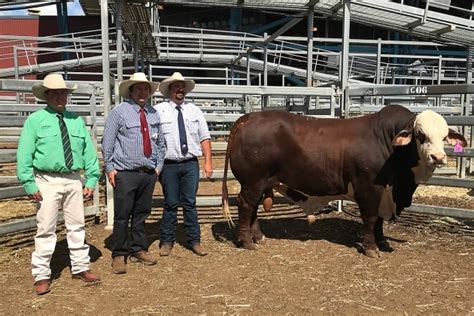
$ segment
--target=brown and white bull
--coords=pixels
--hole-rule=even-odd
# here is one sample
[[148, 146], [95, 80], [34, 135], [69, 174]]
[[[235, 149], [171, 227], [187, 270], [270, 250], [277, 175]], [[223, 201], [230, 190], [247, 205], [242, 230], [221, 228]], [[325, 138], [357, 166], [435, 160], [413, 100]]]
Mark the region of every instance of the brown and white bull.
[[257, 216], [258, 205], [263, 200], [264, 209], [268, 211], [273, 206], [273, 189], [303, 208], [310, 220], [314, 220], [314, 215], [330, 201], [339, 199], [355, 201], [358, 205], [363, 223], [362, 250], [368, 256], [378, 256], [377, 246], [380, 251], [392, 251], [383, 234], [383, 220], [389, 220], [411, 204], [413, 194], [418, 184], [429, 180], [437, 166], [445, 165], [447, 161], [444, 143], [467, 145], [464, 137], [449, 128], [444, 118], [432, 111], [427, 110], [417, 115], [402, 106], [393, 105], [386, 107], [377, 113], [350, 119], [319, 119], [276, 111], [260, 112], [243, 115], [231, 129], [226, 155], [222, 193], [223, 212], [226, 219], [231, 220], [228, 204], [227, 175], [229, 159], [232, 171], [242, 188], [237, 198], [239, 219], [239, 240], [245, 249], [255, 249], [264, 238], [259, 226]]

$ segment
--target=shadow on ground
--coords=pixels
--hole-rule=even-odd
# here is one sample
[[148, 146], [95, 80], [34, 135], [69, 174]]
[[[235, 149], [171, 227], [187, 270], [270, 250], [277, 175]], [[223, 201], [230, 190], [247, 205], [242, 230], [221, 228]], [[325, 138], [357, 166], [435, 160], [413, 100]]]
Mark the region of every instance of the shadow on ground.
[[[147, 237], [148, 245], [153, 245], [156, 241], [159, 245], [160, 236], [160, 232], [161, 220], [151, 223], [145, 223], [145, 232]], [[190, 249], [187, 241], [185, 228], [183, 223], [178, 223], [177, 228], [176, 235], [176, 239], [175, 243], [181, 245], [182, 247]], [[104, 243], [104, 247], [111, 251], [112, 251], [112, 234], [111, 234], [105, 238]]]
[[[69, 255], [69, 251], [66, 238], [58, 241], [50, 263], [51, 271], [52, 275], [52, 279], [56, 279], [60, 278], [61, 274], [66, 268], [70, 268], [71, 264]], [[90, 249], [89, 251], [90, 259], [91, 263], [95, 262], [102, 256], [102, 252], [93, 245], [89, 245]]]
[[[359, 238], [362, 226], [360, 222], [339, 218], [322, 218], [310, 225], [306, 219], [258, 219], [263, 233], [266, 237], [275, 239], [296, 240], [302, 241], [313, 240], [325, 240], [337, 244], [343, 245], [347, 247], [355, 247], [360, 238]], [[226, 222], [220, 222], [213, 225], [212, 232], [215, 240], [223, 242], [232, 241], [236, 246], [240, 246], [238, 239], [238, 230], [237, 226], [230, 228]]]

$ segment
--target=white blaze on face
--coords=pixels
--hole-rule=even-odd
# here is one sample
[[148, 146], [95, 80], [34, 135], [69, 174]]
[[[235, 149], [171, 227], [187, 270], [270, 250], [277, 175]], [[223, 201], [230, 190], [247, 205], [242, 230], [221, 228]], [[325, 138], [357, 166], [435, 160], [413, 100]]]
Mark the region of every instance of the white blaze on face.
[[434, 111], [427, 110], [417, 115], [414, 124], [415, 135], [419, 135], [416, 140], [418, 153], [420, 158], [419, 165], [413, 169], [417, 183], [428, 181], [437, 166], [445, 165], [447, 162], [446, 154], [444, 150], [444, 143], [449, 131], [448, 125], [443, 117]]

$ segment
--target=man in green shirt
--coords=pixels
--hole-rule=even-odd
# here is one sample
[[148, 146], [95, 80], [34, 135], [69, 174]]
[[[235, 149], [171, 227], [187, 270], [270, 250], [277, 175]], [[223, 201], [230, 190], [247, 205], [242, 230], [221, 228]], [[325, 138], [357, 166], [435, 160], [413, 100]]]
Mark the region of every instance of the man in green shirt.
[[[88, 283], [99, 283], [101, 279], [90, 271], [89, 247], [85, 242], [85, 226], [83, 198], [91, 198], [100, 174], [96, 149], [82, 118], [66, 110], [67, 97], [76, 87], [68, 87], [61, 74], [53, 73], [45, 77], [42, 84], [35, 84], [32, 89], [34, 95], [38, 98], [47, 102], [47, 107], [32, 114], [26, 120], [21, 133], [17, 154], [17, 176], [29, 197], [37, 202], [37, 232], [35, 238], [35, 249], [32, 255], [32, 272], [35, 282], [35, 289], [38, 296], [50, 292], [51, 275], [50, 262], [56, 244], [56, 224], [59, 210], [63, 210], [67, 235], [67, 241], [70, 252], [72, 278], [82, 280]], [[84, 169], [85, 181], [85, 187], [83, 188], [80, 171]]]

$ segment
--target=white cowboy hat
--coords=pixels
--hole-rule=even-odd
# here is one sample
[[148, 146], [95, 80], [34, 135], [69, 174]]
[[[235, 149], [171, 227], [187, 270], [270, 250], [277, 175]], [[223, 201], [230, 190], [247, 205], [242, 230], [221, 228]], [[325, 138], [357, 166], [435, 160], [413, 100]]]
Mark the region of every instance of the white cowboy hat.
[[120, 83], [119, 88], [119, 95], [126, 99], [130, 99], [130, 92], [129, 88], [133, 85], [137, 83], [142, 83], [144, 82], [149, 84], [151, 94], [153, 94], [157, 89], [160, 84], [157, 82], [148, 81], [147, 77], [146, 77], [145, 73], [141, 72], [137, 72], [133, 74], [132, 75], [129, 80], [126, 80]]
[[44, 100], [42, 101], [47, 101], [45, 94], [47, 90], [56, 89], [67, 89], [70, 94], [73, 91], [77, 88], [77, 85], [67, 86], [65, 81], [60, 73], [52, 73], [43, 78], [43, 83], [37, 83], [32, 86], [32, 91], [35, 96], [39, 99]]
[[181, 81], [185, 83], [184, 93], [185, 95], [192, 91], [193, 90], [195, 86], [195, 82], [192, 80], [187, 80], [183, 77], [181, 73], [177, 72], [174, 72], [172, 76], [162, 81], [160, 85], [159, 90], [162, 94], [164, 97], [169, 98], [170, 96], [170, 85], [176, 82], [177, 82]]

